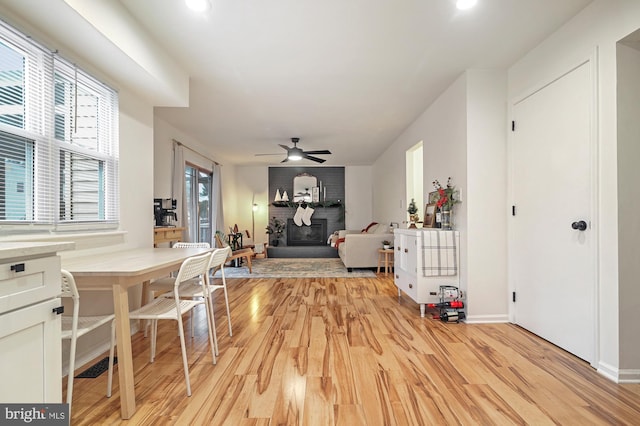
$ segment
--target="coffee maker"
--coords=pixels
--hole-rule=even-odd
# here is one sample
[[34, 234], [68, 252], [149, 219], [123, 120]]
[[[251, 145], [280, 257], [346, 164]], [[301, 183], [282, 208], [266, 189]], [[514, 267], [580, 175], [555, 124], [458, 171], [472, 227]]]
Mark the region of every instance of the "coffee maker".
[[154, 211], [155, 227], [175, 227], [177, 220], [177, 215], [175, 211], [177, 206], [176, 199], [170, 199], [154, 198]]

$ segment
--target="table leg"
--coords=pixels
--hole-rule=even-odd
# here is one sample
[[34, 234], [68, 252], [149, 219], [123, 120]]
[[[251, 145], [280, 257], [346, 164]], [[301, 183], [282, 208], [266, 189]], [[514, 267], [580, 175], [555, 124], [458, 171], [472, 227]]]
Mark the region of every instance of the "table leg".
[[390, 269], [389, 266], [389, 253], [385, 252], [385, 260], [384, 258], [385, 264], [385, 275], [388, 275]]
[[129, 310], [128, 293], [127, 288], [115, 283], [112, 288], [113, 293], [114, 309], [116, 324], [117, 348], [121, 414], [122, 419], [128, 419], [132, 417], [136, 410], [131, 341], [131, 336], [129, 318]]

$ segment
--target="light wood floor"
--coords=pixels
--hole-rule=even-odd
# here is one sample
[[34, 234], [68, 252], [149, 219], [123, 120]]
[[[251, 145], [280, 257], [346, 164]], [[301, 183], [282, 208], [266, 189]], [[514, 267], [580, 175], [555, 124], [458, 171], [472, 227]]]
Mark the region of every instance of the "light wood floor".
[[157, 362], [148, 363], [149, 343], [139, 332], [133, 339], [137, 412], [129, 422], [120, 421], [118, 380], [115, 374], [113, 397], [106, 399], [106, 373], [95, 379], [75, 379], [72, 424], [85, 425], [107, 424], [246, 425], [429, 425], [452, 424], [474, 425], [531, 424], [581, 425], [640, 424], [640, 385], [618, 385], [597, 374], [589, 365], [516, 326], [508, 324], [475, 325], [447, 324], [428, 318], [420, 318], [418, 306], [405, 296], [399, 299], [391, 276], [372, 279], [228, 279], [234, 336], [229, 339], [221, 294], [216, 303], [217, 328], [220, 339], [220, 354], [217, 365], [211, 364], [203, 311], [198, 312], [196, 337], [187, 340], [193, 395], [187, 398], [175, 324], [160, 325]]

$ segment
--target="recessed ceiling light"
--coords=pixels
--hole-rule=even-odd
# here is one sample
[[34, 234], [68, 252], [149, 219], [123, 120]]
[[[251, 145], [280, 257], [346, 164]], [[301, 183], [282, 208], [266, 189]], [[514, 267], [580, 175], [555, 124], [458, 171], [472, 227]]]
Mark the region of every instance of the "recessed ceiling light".
[[185, 0], [185, 2], [188, 8], [194, 11], [199, 12], [203, 12], [207, 10], [211, 7], [209, 0]]
[[464, 10], [472, 8], [477, 2], [477, 0], [457, 0], [456, 5], [456, 7], [460, 10]]

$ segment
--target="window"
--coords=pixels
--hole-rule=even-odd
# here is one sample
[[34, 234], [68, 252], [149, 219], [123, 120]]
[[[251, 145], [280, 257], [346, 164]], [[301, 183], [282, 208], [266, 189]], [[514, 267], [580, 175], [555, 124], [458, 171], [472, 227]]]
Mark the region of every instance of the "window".
[[44, 48], [0, 21], [0, 228], [20, 227], [27, 224], [32, 228], [62, 229], [118, 226], [118, 102], [117, 93], [77, 67]]

